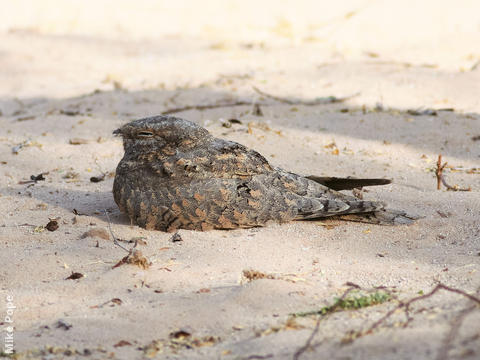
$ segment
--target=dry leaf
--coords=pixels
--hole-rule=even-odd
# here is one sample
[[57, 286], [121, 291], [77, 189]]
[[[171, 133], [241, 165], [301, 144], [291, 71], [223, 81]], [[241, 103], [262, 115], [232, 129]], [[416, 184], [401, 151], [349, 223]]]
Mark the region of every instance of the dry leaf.
[[90, 142], [89, 140], [80, 138], [73, 138], [69, 140], [69, 144], [73, 145], [77, 145], [86, 144]]
[[250, 281], [261, 279], [275, 279], [275, 276], [271, 274], [266, 274], [256, 270], [250, 269], [246, 269], [248, 270], [243, 270], [242, 274], [244, 278]]
[[140, 250], [134, 249], [132, 249], [128, 255], [123, 258], [115, 265], [112, 267], [114, 268], [127, 264], [135, 265], [139, 267], [144, 269], [148, 269], [149, 268], [151, 264], [146, 257], [144, 257]]
[[52, 232], [57, 230], [59, 227], [57, 220], [50, 220], [45, 227], [47, 230]]
[[81, 273], [77, 272], [72, 272], [72, 273], [68, 278], [67, 276], [66, 280], [71, 279], [69, 280], [74, 280], [79, 279], [84, 277], [85, 276]]
[[120, 340], [117, 344], [113, 345], [115, 348], [119, 347], [128, 346], [132, 346], [132, 344], [128, 341], [124, 340]]

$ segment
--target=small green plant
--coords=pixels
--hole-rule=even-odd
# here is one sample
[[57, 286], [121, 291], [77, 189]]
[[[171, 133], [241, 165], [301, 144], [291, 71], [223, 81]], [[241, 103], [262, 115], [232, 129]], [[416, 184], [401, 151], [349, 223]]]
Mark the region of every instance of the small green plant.
[[347, 296], [340, 298], [335, 298], [332, 305], [325, 306], [318, 310], [304, 312], [300, 312], [292, 314], [293, 316], [298, 317], [302, 317], [314, 315], [326, 315], [337, 311], [346, 310], [358, 309], [375, 305], [381, 304], [385, 302], [390, 301], [392, 298], [391, 294], [381, 291], [377, 291], [371, 294], [363, 295], [356, 295]]
[[0, 358], [11, 358], [13, 359], [17, 357], [16, 354], [17, 353], [7, 353], [3, 351], [0, 351]]

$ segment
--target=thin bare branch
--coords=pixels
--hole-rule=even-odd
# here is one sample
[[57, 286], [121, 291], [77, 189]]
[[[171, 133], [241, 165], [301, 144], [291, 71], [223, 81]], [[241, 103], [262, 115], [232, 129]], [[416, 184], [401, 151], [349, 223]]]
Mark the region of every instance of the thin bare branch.
[[119, 247], [126, 251], [127, 253], [131, 253], [131, 251], [126, 248], [122, 245], [121, 245], [115, 236], [111, 228], [110, 219], [108, 213], [106, 209], [104, 209], [105, 214], [107, 218], [108, 227], [111, 235], [113, 239], [114, 244]]
[[[231, 107], [242, 106], [246, 105], [251, 106], [255, 104], [255, 102], [249, 101], [237, 101], [233, 102], [222, 102], [217, 104], [197, 105], [189, 105], [168, 109], [160, 113], [164, 115], [182, 112], [190, 110], [203, 110], [219, 108]], [[261, 105], [267, 105], [266, 103]]]
[[458, 316], [452, 321], [450, 330], [444, 339], [441, 347], [438, 351], [437, 356], [437, 360], [446, 360], [450, 357], [448, 355], [454, 340], [457, 336], [460, 328], [463, 322], [467, 315], [473, 311], [478, 305], [473, 305], [462, 310]]
[[309, 349], [313, 340], [317, 333], [318, 333], [320, 324], [324, 317], [318, 317], [316, 323], [316, 324], [312, 332], [307, 340], [303, 346], [296, 350], [293, 356], [293, 360], [298, 360], [303, 353]]
[[446, 162], [442, 164], [442, 156], [443, 155], [439, 154], [436, 166], [435, 173], [437, 180], [437, 190], [440, 190], [442, 184], [448, 189], [446, 190], [455, 191], [471, 191], [471, 187], [465, 188], [461, 188], [457, 186], [452, 186], [447, 183], [445, 179], [445, 175], [443, 174], [443, 170], [444, 170], [448, 163]]
[[430, 297], [440, 290], [442, 289], [447, 291], [456, 293], [461, 295], [477, 303], [477, 305], [480, 305], [480, 299], [475, 296], [468, 293], [462, 290], [450, 287], [439, 282], [436, 287], [426, 294], [415, 297], [411, 299], [406, 302], [400, 302], [396, 307], [392, 309], [388, 312], [381, 318], [374, 323], [368, 330], [364, 331], [361, 335], [371, 334], [378, 327], [394, 313], [398, 310], [404, 308], [406, 313], [407, 319], [407, 323], [413, 319], [409, 315], [409, 311], [410, 307], [413, 303]]
[[317, 98], [313, 100], [306, 101], [297, 99], [290, 99], [276, 96], [265, 92], [261, 90], [254, 86], [253, 85], [253, 90], [259, 94], [263, 96], [274, 100], [283, 103], [291, 105], [300, 105], [311, 106], [327, 104], [343, 102], [359, 95], [361, 93], [356, 93], [352, 95], [344, 97], [338, 97], [332, 96]]

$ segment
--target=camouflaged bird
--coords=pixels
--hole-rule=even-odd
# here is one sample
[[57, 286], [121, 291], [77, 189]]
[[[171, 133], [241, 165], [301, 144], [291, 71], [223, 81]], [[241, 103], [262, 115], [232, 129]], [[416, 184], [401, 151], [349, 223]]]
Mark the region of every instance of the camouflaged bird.
[[369, 185], [389, 184], [387, 179], [348, 179], [317, 177], [304, 177], [270, 165], [262, 155], [236, 142], [215, 138], [205, 129], [187, 120], [170, 116], [155, 116], [133, 121], [114, 131], [115, 135], [122, 136], [125, 153], [117, 168], [113, 188], [114, 199], [122, 212], [127, 214], [132, 222], [144, 228], [171, 231], [182, 228], [196, 230], [247, 228], [265, 225], [272, 221], [281, 223], [290, 221], [348, 215], [350, 220], [363, 221], [383, 224], [408, 223], [412, 220], [402, 212], [386, 211], [382, 202], [364, 201], [337, 191]]

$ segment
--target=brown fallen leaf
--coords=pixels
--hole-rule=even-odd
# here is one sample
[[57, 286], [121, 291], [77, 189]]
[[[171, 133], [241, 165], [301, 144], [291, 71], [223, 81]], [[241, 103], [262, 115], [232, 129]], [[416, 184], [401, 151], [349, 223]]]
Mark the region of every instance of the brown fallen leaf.
[[323, 222], [315, 222], [315, 224], [323, 227], [328, 230], [332, 230], [333, 229], [337, 226], [339, 226], [335, 224], [331, 224]]
[[243, 277], [244, 277], [249, 281], [251, 281], [261, 279], [275, 279], [275, 276], [271, 274], [266, 274], [256, 270], [251, 269], [247, 269], [242, 271]]
[[40, 181], [45, 181], [45, 179], [44, 175], [46, 175], [50, 172], [45, 172], [41, 173], [37, 175], [31, 175], [30, 179], [35, 182]]
[[119, 298], [114, 298], [109, 301], [112, 302], [114, 304], [118, 305], [122, 305], [123, 303], [123, 301]]
[[128, 255], [123, 258], [116, 264], [111, 268], [114, 268], [127, 264], [135, 265], [144, 269], [148, 269], [149, 268], [151, 264], [146, 257], [144, 257], [140, 250], [134, 249], [132, 249]]
[[232, 118], [222, 122], [222, 126], [226, 128], [231, 128], [232, 126], [232, 124], [241, 124], [243, 123], [239, 120], [234, 118]]
[[19, 117], [15, 120], [19, 122], [30, 120], [36, 119], [35, 118], [35, 116], [31, 115], [32, 116], [30, 116]]
[[76, 110], [64, 109], [60, 109], [60, 114], [63, 114], [69, 116], [74, 116], [81, 115], [80, 111]]
[[50, 173], [48, 172], [44, 172], [37, 175], [32, 175], [30, 176], [30, 180], [22, 180], [17, 183], [22, 185], [25, 184], [29, 184], [36, 183], [39, 181], [45, 181], [45, 179], [44, 175], [46, 175]]
[[69, 144], [73, 145], [77, 145], [86, 144], [90, 142], [89, 140], [80, 138], [73, 138], [69, 140]]
[[302, 325], [297, 323], [296, 319], [294, 317], [291, 317], [287, 318], [286, 322], [282, 324], [272, 326], [266, 329], [262, 330], [256, 332], [256, 336], [265, 336], [282, 331], [295, 330], [303, 329], [305, 326]]
[[57, 230], [59, 227], [57, 220], [53, 219], [51, 219], [47, 224], [45, 227], [47, 230], [52, 232]]
[[82, 234], [81, 239], [83, 239], [89, 237], [98, 237], [103, 239], [108, 240], [110, 239], [109, 235], [106, 229], [102, 228], [93, 228]]
[[95, 183], [103, 181], [105, 178], [105, 174], [103, 174], [99, 176], [94, 176], [90, 178], [90, 181]]
[[437, 210], [438, 215], [443, 218], [447, 218], [451, 216], [453, 215], [450, 212], [446, 212], [446, 213], [439, 210]]
[[192, 335], [188, 331], [181, 329], [170, 333], [169, 336], [172, 339], [182, 339], [190, 337]]
[[56, 328], [60, 328], [67, 331], [68, 330], [74, 326], [62, 319], [60, 319], [56, 322], [55, 326]]
[[84, 277], [85, 276], [81, 273], [77, 272], [72, 272], [72, 274], [64, 280], [74, 280], [79, 279]]
[[197, 291], [195, 292], [198, 293], [210, 293], [211, 291], [210, 289], [206, 288], [202, 288]]
[[220, 340], [218, 337], [214, 336], [204, 336], [206, 337], [199, 338], [195, 338], [189, 343], [187, 347], [189, 346], [196, 347], [201, 347], [208, 346], [206, 347], [212, 346]]
[[120, 340], [119, 342], [112, 346], [116, 347], [115, 348], [119, 347], [128, 346], [132, 346], [132, 344], [128, 341], [124, 340]]

